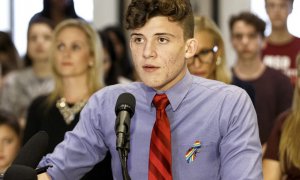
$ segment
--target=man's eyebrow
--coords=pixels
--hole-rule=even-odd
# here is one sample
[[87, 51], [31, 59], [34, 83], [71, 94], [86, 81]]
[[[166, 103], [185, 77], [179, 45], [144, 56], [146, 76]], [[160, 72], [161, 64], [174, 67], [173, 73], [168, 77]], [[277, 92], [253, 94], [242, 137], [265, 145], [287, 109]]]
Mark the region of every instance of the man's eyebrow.
[[[165, 35], [175, 37], [175, 35], [168, 33], [157, 33], [153, 35], [158, 36]], [[144, 36], [140, 33], [132, 33], [130, 36], [132, 37], [133, 36]]]
[[142, 34], [140, 33], [132, 33], [130, 36], [130, 37], [135, 36], [142, 36]]
[[174, 37], [176, 36], [170, 33], [157, 33], [154, 35], [158, 36], [165, 35]]

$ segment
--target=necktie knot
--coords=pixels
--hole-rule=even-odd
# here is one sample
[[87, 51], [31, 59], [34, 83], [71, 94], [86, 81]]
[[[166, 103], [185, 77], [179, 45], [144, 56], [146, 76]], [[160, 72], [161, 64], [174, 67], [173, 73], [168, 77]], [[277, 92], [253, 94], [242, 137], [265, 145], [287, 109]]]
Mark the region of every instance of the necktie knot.
[[165, 109], [166, 107], [169, 103], [169, 101], [166, 95], [167, 94], [156, 94], [153, 100], [153, 103], [157, 110], [160, 109]]

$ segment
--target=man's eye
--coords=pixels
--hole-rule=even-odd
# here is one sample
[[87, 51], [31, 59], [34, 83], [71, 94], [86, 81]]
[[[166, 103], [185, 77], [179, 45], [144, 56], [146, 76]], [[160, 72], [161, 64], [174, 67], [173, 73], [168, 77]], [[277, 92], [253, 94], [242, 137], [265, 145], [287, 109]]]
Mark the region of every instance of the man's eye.
[[287, 5], [285, 4], [280, 4], [280, 8], [283, 9], [287, 8]]
[[135, 37], [137, 38], [134, 38], [134, 42], [137, 43], [143, 43], [145, 41], [141, 38], [139, 37]]
[[168, 39], [161, 37], [158, 38], [159, 43], [165, 43], [169, 42]]
[[45, 35], [44, 38], [45, 40], [50, 41], [51, 40], [51, 36], [49, 35]]
[[249, 38], [251, 39], [255, 39], [257, 36], [257, 34], [255, 33], [253, 34], [249, 34]]
[[235, 33], [234, 38], [239, 40], [242, 39], [242, 35], [240, 34], [236, 34]]
[[30, 41], [36, 41], [37, 40], [37, 36], [30, 36], [29, 40], [30, 38]]

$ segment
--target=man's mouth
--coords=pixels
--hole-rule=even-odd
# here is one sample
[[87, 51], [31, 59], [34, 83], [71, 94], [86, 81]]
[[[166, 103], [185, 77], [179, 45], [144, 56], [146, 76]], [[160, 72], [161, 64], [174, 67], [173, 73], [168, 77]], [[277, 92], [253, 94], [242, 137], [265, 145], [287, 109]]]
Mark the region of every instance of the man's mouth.
[[144, 65], [143, 67], [144, 71], [148, 72], [152, 72], [158, 69], [159, 69], [159, 67], [151, 65]]

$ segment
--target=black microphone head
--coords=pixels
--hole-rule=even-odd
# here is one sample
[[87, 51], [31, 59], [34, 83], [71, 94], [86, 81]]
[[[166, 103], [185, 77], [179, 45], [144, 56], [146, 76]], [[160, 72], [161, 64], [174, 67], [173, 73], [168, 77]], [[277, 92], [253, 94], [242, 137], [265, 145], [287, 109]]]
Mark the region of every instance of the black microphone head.
[[48, 146], [48, 134], [44, 131], [40, 131], [37, 133], [29, 139], [29, 140], [21, 149], [19, 153], [15, 159], [12, 164], [15, 164], [28, 166], [35, 169], [37, 166], [42, 157], [46, 154]]
[[33, 168], [22, 165], [11, 165], [7, 170], [4, 175], [3, 180], [37, 180], [37, 174], [35, 170]]
[[130, 117], [132, 117], [133, 116], [135, 112], [135, 108], [136, 102], [135, 97], [130, 93], [122, 93], [118, 98], [116, 103], [115, 110], [116, 115], [118, 115], [119, 112], [125, 110], [129, 112], [130, 113]]

